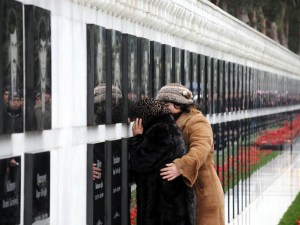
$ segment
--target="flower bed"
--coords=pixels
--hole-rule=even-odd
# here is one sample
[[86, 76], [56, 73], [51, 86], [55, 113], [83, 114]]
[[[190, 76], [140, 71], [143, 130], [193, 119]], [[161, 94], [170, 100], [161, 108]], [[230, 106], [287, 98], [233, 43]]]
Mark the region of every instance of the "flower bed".
[[256, 138], [255, 145], [260, 146], [274, 146], [283, 145], [283, 144], [292, 142], [296, 136], [300, 135], [300, 116], [298, 115], [293, 119], [292, 124], [290, 121], [286, 121], [283, 126], [276, 129], [272, 129], [264, 130], [259, 137], [260, 138]]
[[[256, 170], [274, 158], [279, 154], [270, 150], [260, 150], [257, 146], [252, 146], [245, 149], [240, 148], [237, 154], [229, 156], [223, 165], [215, 166], [217, 172], [220, 180], [224, 188], [224, 193], [230, 188], [234, 186], [239, 180], [243, 180], [250, 176]], [[223, 179], [224, 176], [224, 181]]]

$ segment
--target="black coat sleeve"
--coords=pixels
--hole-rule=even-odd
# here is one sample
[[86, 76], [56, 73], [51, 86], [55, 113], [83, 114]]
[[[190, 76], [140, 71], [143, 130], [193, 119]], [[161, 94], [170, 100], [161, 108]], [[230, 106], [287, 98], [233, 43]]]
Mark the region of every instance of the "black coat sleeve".
[[129, 143], [129, 147], [131, 166], [131, 170], [138, 172], [147, 172], [163, 167], [166, 163], [170, 163], [175, 159], [182, 156], [185, 149], [181, 149], [181, 145], [177, 142], [182, 142], [181, 133], [177, 131], [178, 127], [168, 123], [161, 122], [154, 125], [150, 127], [145, 131], [143, 135], [138, 135], [132, 138]]

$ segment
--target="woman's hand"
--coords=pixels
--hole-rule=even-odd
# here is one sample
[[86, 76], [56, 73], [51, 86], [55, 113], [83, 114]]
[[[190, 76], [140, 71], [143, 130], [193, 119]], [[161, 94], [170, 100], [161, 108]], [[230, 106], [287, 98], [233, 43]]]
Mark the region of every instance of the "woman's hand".
[[133, 136], [135, 136], [139, 134], [142, 134], [143, 132], [142, 119], [138, 118], [137, 118], [135, 122], [133, 123], [132, 130]]
[[97, 166], [94, 162], [93, 164], [93, 180], [100, 179], [101, 177], [101, 169], [97, 167]]
[[181, 175], [179, 171], [174, 163], [168, 163], [170, 164], [166, 164], [166, 167], [162, 169], [161, 170], [160, 176], [161, 175], [163, 179], [167, 179], [169, 181], [173, 180], [179, 176]]

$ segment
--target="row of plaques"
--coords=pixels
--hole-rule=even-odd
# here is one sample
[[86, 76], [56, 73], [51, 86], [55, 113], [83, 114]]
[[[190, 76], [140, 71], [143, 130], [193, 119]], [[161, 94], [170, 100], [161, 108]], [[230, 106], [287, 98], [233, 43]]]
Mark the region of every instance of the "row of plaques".
[[[24, 225], [33, 225], [37, 224], [42, 225], [48, 225], [50, 216], [50, 152], [42, 152], [40, 153], [25, 153], [25, 160], [24, 193]], [[0, 225], [15, 225], [20, 224], [21, 188], [21, 165], [22, 163], [20, 155], [15, 157], [12, 157], [0, 159]]]
[[[52, 87], [51, 82], [51, 15], [50, 11], [31, 5], [24, 5], [19, 2], [11, 0], [0, 0], [0, 87], [2, 95], [0, 106], [0, 133], [17, 133], [27, 131], [51, 129], [51, 91]], [[26, 90], [26, 99], [24, 99], [24, 89]], [[25, 80], [26, 88], [24, 86], [24, 76]], [[24, 65], [25, 66], [25, 77], [24, 75]], [[23, 116], [25, 111], [26, 119]], [[25, 119], [25, 129], [23, 124]]]
[[[102, 142], [104, 143], [88, 144], [87, 161], [87, 224], [90, 225], [109, 224], [114, 225], [127, 224], [129, 220], [128, 210], [129, 204], [129, 195], [130, 189], [128, 181], [128, 166], [127, 143], [127, 139], [121, 139], [121, 140]], [[101, 169], [101, 175], [99, 179], [93, 180], [92, 167], [95, 163], [97, 167]]]
[[[87, 225], [110, 224], [115, 225], [126, 224], [121, 221], [128, 221], [128, 217], [129, 195], [130, 189], [128, 181], [128, 171], [127, 139], [111, 141], [93, 144], [88, 144], [87, 157]], [[25, 153], [24, 200], [21, 199], [21, 168], [22, 162], [20, 156], [5, 158], [0, 159], [0, 225], [15, 225], [20, 224], [20, 211], [21, 201], [24, 201], [24, 225], [49, 225], [50, 217], [50, 151], [38, 153]], [[93, 180], [93, 163], [101, 170], [101, 174], [100, 179]]]
[[204, 114], [213, 114], [267, 107], [273, 107], [299, 103], [298, 95], [300, 94], [295, 84], [300, 84], [298, 80], [291, 79], [255, 69], [242, 65], [206, 56], [149, 40], [91, 24], [87, 24], [87, 124], [90, 126], [94, 125], [127, 122], [130, 114], [131, 102], [148, 97], [155, 97], [160, 88], [166, 84], [174, 82], [183, 84], [192, 91], [194, 100], [200, 107]]

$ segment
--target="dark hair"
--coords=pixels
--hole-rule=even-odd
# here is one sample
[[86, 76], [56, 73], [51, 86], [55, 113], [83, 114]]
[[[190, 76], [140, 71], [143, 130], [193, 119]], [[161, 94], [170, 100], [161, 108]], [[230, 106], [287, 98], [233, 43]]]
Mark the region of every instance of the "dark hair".
[[39, 37], [39, 40], [43, 40], [47, 42], [47, 34], [46, 23], [45, 19], [42, 18], [39, 23], [39, 29], [38, 33]]
[[9, 33], [12, 34], [17, 28], [17, 23], [16, 12], [13, 10], [12, 9], [9, 13], [8, 18], [8, 25]]
[[2, 91], [3, 95], [6, 91], [10, 91], [10, 86], [6, 85], [3, 89]]
[[189, 113], [190, 111], [190, 106], [194, 107], [199, 110], [201, 111], [201, 110], [200, 106], [194, 103], [192, 104], [183, 104], [173, 103], [174, 105], [181, 109], [182, 113], [183, 112]]

